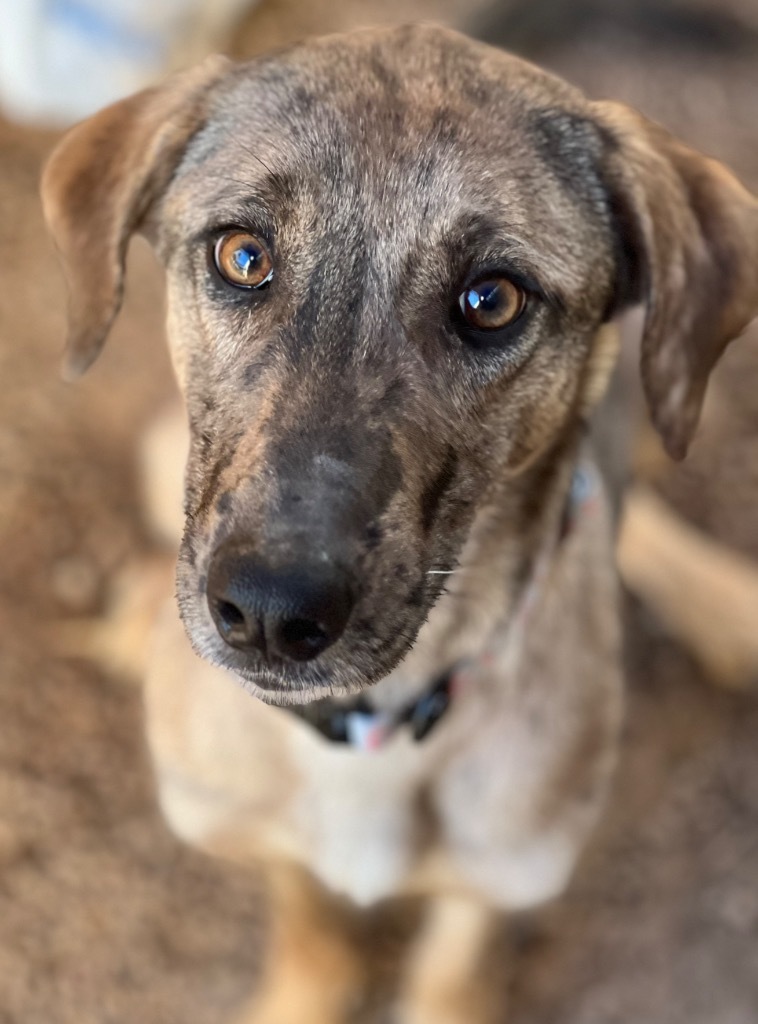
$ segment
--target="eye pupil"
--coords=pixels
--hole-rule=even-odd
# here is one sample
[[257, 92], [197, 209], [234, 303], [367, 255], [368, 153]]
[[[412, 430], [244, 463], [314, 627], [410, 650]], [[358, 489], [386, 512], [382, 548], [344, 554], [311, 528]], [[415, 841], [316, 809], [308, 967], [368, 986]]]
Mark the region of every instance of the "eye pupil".
[[498, 284], [486, 283], [470, 290], [468, 296], [468, 301], [471, 307], [476, 310], [481, 310], [488, 313], [495, 312], [502, 301], [500, 290]]

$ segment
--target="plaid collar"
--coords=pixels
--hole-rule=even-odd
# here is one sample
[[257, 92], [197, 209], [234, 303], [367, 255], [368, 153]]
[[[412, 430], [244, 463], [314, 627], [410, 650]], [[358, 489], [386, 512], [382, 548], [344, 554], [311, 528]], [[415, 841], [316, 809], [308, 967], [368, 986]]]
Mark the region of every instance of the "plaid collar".
[[[414, 740], [420, 742], [428, 736], [451, 707], [454, 698], [471, 678], [477, 666], [492, 662], [492, 653], [486, 648], [479, 657], [458, 663], [442, 676], [435, 679], [429, 688], [416, 700], [393, 712], [373, 709], [363, 694], [348, 702], [339, 702], [327, 697], [302, 705], [290, 705], [286, 709], [304, 720], [331, 742], [349, 745], [359, 750], [374, 751], [382, 747], [399, 728], [408, 725]], [[592, 511], [600, 496], [598, 472], [590, 462], [581, 462], [574, 471], [557, 537], [549, 546], [550, 557], [573, 530], [582, 511]], [[523, 628], [534, 604], [550, 558], [542, 553], [513, 618], [514, 625]]]

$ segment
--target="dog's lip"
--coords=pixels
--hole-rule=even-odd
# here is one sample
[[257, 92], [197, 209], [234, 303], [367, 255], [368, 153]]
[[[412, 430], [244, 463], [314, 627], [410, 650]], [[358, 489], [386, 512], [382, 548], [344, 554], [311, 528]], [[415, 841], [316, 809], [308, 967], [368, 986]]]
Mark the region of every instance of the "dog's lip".
[[330, 666], [320, 664], [318, 659], [295, 667], [284, 661], [276, 666], [259, 663], [251, 663], [235, 659], [232, 652], [214, 651], [211, 655], [206, 648], [204, 656], [234, 676], [247, 691], [268, 703], [280, 705], [302, 704], [328, 696], [339, 697], [353, 695], [362, 691], [374, 683], [386, 673], [382, 672], [371, 678], [353, 668], [343, 665], [342, 670], [333, 671]]
[[285, 697], [288, 703], [297, 703], [298, 695], [315, 691], [329, 693], [337, 689], [329, 669], [318, 663], [318, 659], [305, 663], [295, 665], [282, 659], [272, 660], [268, 662], [247, 660], [241, 655], [235, 656], [234, 651], [218, 650], [210, 654], [211, 660], [220, 667], [230, 672], [242, 682], [264, 695]]
[[[244, 681], [252, 683], [261, 690], [273, 693], [296, 693], [303, 683], [302, 677], [289, 676], [274, 669], [256, 669], [246, 668], [235, 665], [230, 667], [232, 671]], [[307, 685], [328, 687], [328, 682], [309, 681]]]
[[317, 672], [309, 671], [310, 663], [296, 672], [285, 662], [252, 664], [228, 656], [225, 651], [217, 657], [218, 664], [246, 682], [252, 683], [258, 688], [267, 692], [278, 692], [285, 693], [296, 692], [304, 686], [309, 688], [318, 687], [328, 688], [331, 683], [323, 669]]
[[324, 678], [308, 679], [301, 677], [276, 677], [270, 671], [248, 670], [237, 667], [228, 667], [231, 672], [248, 692], [267, 703], [283, 707], [306, 704], [324, 697], [353, 695], [369, 684], [365, 681], [351, 686], [338, 686], [332, 680]]

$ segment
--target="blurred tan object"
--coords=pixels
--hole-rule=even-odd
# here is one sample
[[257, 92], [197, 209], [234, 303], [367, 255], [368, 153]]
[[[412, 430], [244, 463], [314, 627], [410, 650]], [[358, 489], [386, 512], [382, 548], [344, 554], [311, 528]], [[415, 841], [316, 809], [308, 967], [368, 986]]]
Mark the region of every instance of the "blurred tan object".
[[177, 550], [184, 527], [183, 505], [184, 485], [184, 470], [189, 450], [189, 432], [185, 413], [178, 401], [166, 406], [147, 427], [140, 444], [140, 470], [146, 523], [153, 538], [160, 543]]
[[716, 681], [730, 688], [741, 689], [758, 682], [758, 566], [689, 525], [648, 488], [637, 486], [628, 494], [618, 549], [619, 566], [625, 583], [655, 611], [673, 635], [689, 648]]
[[94, 594], [100, 585], [91, 566], [82, 558], [68, 557], [55, 567], [52, 583], [56, 595], [68, 614], [57, 619], [50, 628], [51, 641], [58, 656], [91, 660], [102, 668], [135, 682], [141, 682], [147, 670], [150, 638], [159, 609], [172, 592], [176, 552], [183, 526], [182, 503], [184, 467], [188, 448], [188, 432], [184, 409], [176, 402], [166, 406], [145, 431], [140, 448], [139, 473], [142, 484], [146, 525], [153, 540], [163, 551], [129, 561], [105, 581], [104, 608], [100, 614], [87, 614], [94, 602]]
[[169, 71], [194, 62], [226, 44], [230, 32], [254, 0], [50, 0], [4, 0], [0, 5], [0, 105], [11, 118], [24, 122], [67, 125], [136, 90], [144, 88]]
[[149, 640], [160, 607], [172, 590], [174, 560], [172, 556], [156, 555], [131, 561], [117, 573], [109, 585], [103, 615], [96, 616], [60, 618], [49, 626], [49, 636], [54, 651], [59, 657], [91, 660], [103, 669], [137, 683], [144, 678], [148, 663]]

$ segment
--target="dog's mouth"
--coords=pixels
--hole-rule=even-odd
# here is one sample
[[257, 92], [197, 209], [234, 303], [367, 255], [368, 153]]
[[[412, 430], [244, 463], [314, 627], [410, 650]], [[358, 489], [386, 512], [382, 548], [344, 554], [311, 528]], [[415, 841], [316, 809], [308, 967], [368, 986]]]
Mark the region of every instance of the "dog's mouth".
[[305, 666], [295, 666], [284, 662], [265, 665], [250, 665], [222, 652], [220, 660], [212, 659], [222, 667], [232, 672], [249, 692], [268, 703], [283, 705], [303, 704], [325, 696], [345, 696], [359, 692], [376, 681], [356, 670], [350, 672], [347, 666], [321, 665], [312, 662]]
[[231, 672], [250, 693], [266, 702], [280, 705], [301, 704], [326, 696], [346, 696], [355, 694], [377, 682], [394, 668], [411, 646], [404, 629], [387, 642], [347, 637], [335, 648], [306, 661], [296, 662], [270, 654], [266, 659], [230, 648], [218, 635], [206, 627], [199, 630], [183, 616], [192, 645], [201, 657]]
[[330, 567], [327, 574], [299, 569], [272, 573], [251, 560], [242, 563], [237, 552], [234, 574], [225, 573], [222, 558], [205, 574], [192, 564], [185, 547], [178, 563], [177, 582], [179, 609], [190, 641], [198, 656], [233, 673], [249, 692], [271, 704], [296, 704], [327, 696], [347, 696], [365, 689], [392, 671], [411, 647], [435, 599], [440, 577], [418, 571], [423, 583], [415, 583], [415, 574], [404, 581], [387, 581], [378, 570], [360, 581]]
[[333, 672], [327, 667], [312, 663], [305, 666], [295, 666], [283, 661], [262, 665], [253, 665], [222, 652], [219, 664], [233, 673], [248, 690], [266, 702], [278, 704], [299, 704], [321, 696], [352, 692], [363, 687], [360, 682], [355, 686], [336, 685]]

